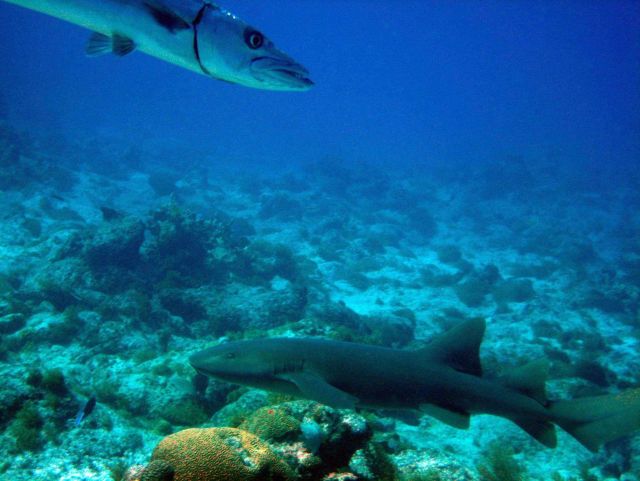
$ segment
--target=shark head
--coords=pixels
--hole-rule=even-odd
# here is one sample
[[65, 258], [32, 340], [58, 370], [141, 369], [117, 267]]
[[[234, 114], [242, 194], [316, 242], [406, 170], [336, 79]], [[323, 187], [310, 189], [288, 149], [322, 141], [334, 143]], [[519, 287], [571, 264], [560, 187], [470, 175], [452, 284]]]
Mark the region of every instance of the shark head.
[[308, 70], [289, 56], [277, 48], [266, 36], [231, 13], [212, 5], [204, 10], [197, 26], [197, 38], [201, 67], [215, 77], [222, 80], [258, 89], [289, 91], [303, 91], [311, 88], [314, 84], [308, 77]]
[[[328, 373], [329, 380], [337, 376], [331, 376], [331, 368], [325, 369], [308, 358], [309, 352], [315, 350], [321, 360], [333, 357], [320, 352], [324, 346], [336, 346], [330, 341], [294, 338], [268, 338], [255, 340], [239, 341], [212, 347], [196, 353], [190, 357], [189, 362], [198, 373], [213, 377], [223, 381], [314, 400], [332, 406], [342, 408], [354, 408], [358, 401], [356, 397], [332, 385], [325, 377]], [[338, 367], [342, 369], [343, 363]]]
[[268, 363], [264, 362], [262, 351], [255, 341], [242, 341], [240, 342], [232, 342], [215, 346], [193, 354], [189, 359], [190, 364], [199, 373], [233, 383], [240, 384], [248, 384], [269, 374]]

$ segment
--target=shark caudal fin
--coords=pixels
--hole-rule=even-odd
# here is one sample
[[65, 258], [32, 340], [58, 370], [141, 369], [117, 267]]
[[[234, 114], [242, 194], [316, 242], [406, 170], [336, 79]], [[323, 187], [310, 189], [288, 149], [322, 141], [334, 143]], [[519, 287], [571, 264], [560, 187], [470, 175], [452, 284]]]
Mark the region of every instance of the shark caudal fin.
[[553, 422], [557, 424], [570, 434], [589, 450], [595, 452], [603, 444], [621, 437], [640, 429], [640, 387], [616, 394], [582, 398], [572, 400], [555, 402], [550, 407], [550, 411], [554, 418]]

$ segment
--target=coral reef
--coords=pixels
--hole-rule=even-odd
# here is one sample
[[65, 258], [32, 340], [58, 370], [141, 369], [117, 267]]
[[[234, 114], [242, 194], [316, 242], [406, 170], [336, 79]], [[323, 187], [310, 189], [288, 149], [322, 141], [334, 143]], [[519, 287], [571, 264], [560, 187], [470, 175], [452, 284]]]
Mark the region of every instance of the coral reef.
[[297, 419], [286, 413], [284, 408], [275, 406], [277, 407], [264, 407], [259, 409], [252, 414], [240, 424], [239, 428], [250, 432], [267, 441], [280, 441], [286, 438], [297, 435], [300, 430], [300, 423]]
[[41, 431], [44, 426], [44, 421], [37, 408], [33, 403], [27, 403], [15, 414], [15, 419], [11, 425], [10, 430], [15, 440], [15, 448], [16, 452], [29, 451], [35, 451], [42, 447], [43, 442]]
[[523, 481], [527, 480], [525, 471], [521, 465], [514, 459], [512, 450], [509, 447], [497, 444], [492, 445], [486, 454], [486, 460], [478, 466], [478, 470], [480, 477], [480, 481]]
[[[337, 480], [367, 481], [545, 479], [554, 471], [564, 479], [614, 478], [635, 481], [640, 470], [638, 436], [611, 444], [592, 459], [564, 437], [552, 455], [495, 418], [481, 416], [468, 431], [455, 431], [419, 413], [343, 411], [277, 394], [270, 394], [196, 376], [187, 363], [190, 353], [227, 340], [284, 336], [311, 336], [417, 350], [435, 333], [471, 317], [483, 316], [493, 324], [482, 358], [488, 373], [519, 360], [545, 356], [551, 360], [550, 392], [560, 399], [638, 386], [640, 367], [640, 251], [638, 247], [637, 188], [590, 192], [586, 184], [566, 190], [568, 178], [537, 185], [539, 172], [520, 159], [491, 161], [470, 170], [479, 175], [473, 181], [451, 167], [410, 176], [378, 168], [359, 169], [335, 158], [281, 175], [219, 172], [208, 165], [187, 166], [191, 151], [170, 148], [171, 158], [145, 148], [96, 141], [70, 146], [60, 139], [34, 140], [4, 125], [0, 126], [0, 368], [0, 477], [17, 481], [58, 479], [107, 481], [121, 476], [125, 466], [143, 464], [158, 441], [178, 429], [227, 426], [194, 431], [190, 439], [200, 443], [207, 431], [217, 433], [208, 447], [231, 463], [213, 479], [258, 479], [260, 462], [274, 478], [308, 481]], [[128, 480], [180, 479], [195, 460], [178, 434], [158, 452], [180, 451], [131, 471]], [[95, 411], [76, 426], [74, 419], [86, 399], [96, 395]], [[515, 449], [483, 452], [496, 438]]]
[[[278, 457], [265, 442], [249, 432], [233, 428], [207, 428], [197, 429], [193, 428], [178, 432], [163, 439], [154, 450], [150, 463], [143, 471], [140, 481], [165, 481], [168, 472], [173, 468], [173, 481], [187, 481], [196, 479], [202, 481], [222, 481], [230, 479], [241, 481], [286, 481], [292, 479], [292, 475], [287, 465]], [[153, 471], [153, 478], [148, 470]], [[162, 461], [162, 466], [157, 462]]]
[[535, 294], [531, 280], [527, 279], [520, 279], [510, 278], [499, 281], [493, 288], [492, 294], [496, 302], [500, 304], [514, 302], [518, 303], [525, 302], [533, 298]]
[[195, 213], [179, 207], [176, 203], [171, 203], [152, 212], [146, 227], [150, 235], [141, 247], [141, 255], [152, 277], [166, 286], [191, 287], [208, 280], [224, 280], [226, 273], [220, 260], [219, 250], [225, 251], [225, 241], [228, 237], [228, 230], [221, 221], [213, 219], [206, 220], [198, 217]]
[[141, 474], [139, 481], [173, 481], [175, 478], [175, 469], [169, 462], [159, 459], [150, 462], [144, 469]]
[[90, 240], [86, 241], [83, 254], [92, 270], [97, 271], [102, 271], [112, 267], [133, 268], [140, 262], [139, 251], [144, 239], [144, 231], [145, 227], [142, 221], [132, 217], [122, 218], [101, 225], [91, 236]]

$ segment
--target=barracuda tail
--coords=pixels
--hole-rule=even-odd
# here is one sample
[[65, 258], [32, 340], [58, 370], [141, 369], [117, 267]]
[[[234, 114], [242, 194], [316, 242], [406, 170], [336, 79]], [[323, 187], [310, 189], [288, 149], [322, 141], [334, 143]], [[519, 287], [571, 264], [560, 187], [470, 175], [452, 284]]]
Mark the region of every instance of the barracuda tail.
[[640, 387], [617, 394], [583, 398], [572, 400], [555, 402], [550, 406], [550, 411], [554, 417], [554, 422], [570, 434], [591, 451], [595, 452], [602, 444], [616, 439], [640, 429]]

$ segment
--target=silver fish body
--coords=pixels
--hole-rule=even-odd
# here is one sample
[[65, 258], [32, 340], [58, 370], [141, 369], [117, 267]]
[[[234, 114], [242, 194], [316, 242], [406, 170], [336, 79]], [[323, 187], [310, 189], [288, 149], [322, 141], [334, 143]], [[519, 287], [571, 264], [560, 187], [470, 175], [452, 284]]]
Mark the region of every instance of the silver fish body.
[[112, 51], [119, 55], [124, 55], [135, 49], [176, 65], [217, 79], [258, 89], [296, 91], [310, 89], [314, 84], [308, 77], [307, 69], [277, 48], [266, 36], [231, 13], [211, 3], [200, 0], [4, 0], [69, 22], [96, 32], [88, 44], [88, 54], [97, 54]]

